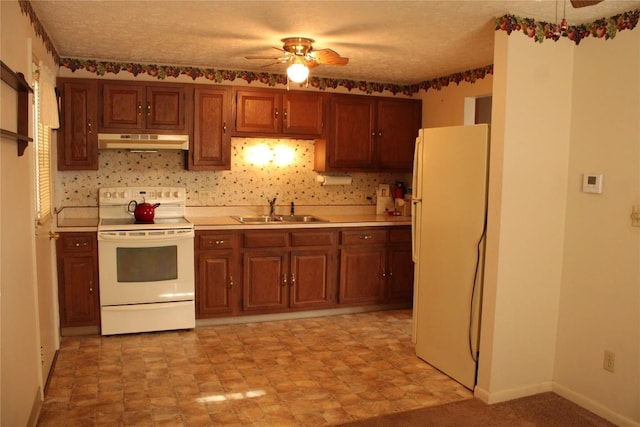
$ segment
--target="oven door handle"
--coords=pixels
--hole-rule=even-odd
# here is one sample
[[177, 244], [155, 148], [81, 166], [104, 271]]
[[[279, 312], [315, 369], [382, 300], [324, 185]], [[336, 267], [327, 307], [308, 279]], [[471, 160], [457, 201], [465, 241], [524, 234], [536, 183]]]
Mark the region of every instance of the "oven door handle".
[[117, 232], [109, 232], [107, 231], [98, 233], [98, 240], [116, 242], [151, 242], [149, 241], [158, 242], [174, 242], [180, 240], [193, 239], [195, 235], [194, 230], [185, 230], [171, 234], [159, 233], [152, 231], [135, 231], [124, 234]]

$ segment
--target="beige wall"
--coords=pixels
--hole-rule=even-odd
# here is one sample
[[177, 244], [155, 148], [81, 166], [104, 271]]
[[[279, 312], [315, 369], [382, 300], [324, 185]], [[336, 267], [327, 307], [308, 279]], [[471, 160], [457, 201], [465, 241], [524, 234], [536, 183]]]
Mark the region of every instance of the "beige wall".
[[[29, 146], [23, 156], [17, 157], [16, 141], [2, 138], [0, 149], [0, 277], [0, 338], [1, 342], [0, 359], [0, 399], [1, 403], [0, 426], [27, 426], [33, 411], [39, 407], [42, 383], [40, 375], [40, 359], [34, 245], [34, 213], [32, 183], [33, 146]], [[41, 58], [48, 61], [50, 68], [53, 61], [48, 58], [39, 39], [35, 38], [28, 18], [21, 14], [17, 1], [1, 1], [0, 6], [1, 32], [1, 60], [16, 72], [21, 72], [29, 79], [30, 61], [29, 38], [33, 38], [33, 51]], [[0, 127], [15, 130], [15, 118], [16, 98], [11, 88], [3, 84], [1, 96], [2, 120]]]
[[[605, 411], [620, 415], [613, 420], [621, 425], [640, 425], [640, 228], [631, 227], [630, 216], [632, 205], [640, 203], [640, 30], [619, 32], [613, 40], [584, 39], [575, 52], [572, 105], [570, 160], [568, 174], [566, 234], [556, 360], [554, 379], [565, 392], [575, 396], [576, 400], [584, 405], [595, 404]], [[581, 179], [584, 172], [604, 174], [604, 192], [599, 195], [581, 192]], [[604, 349], [616, 353], [616, 372], [612, 373], [602, 370]]]
[[452, 83], [441, 90], [430, 90], [420, 93], [419, 97], [423, 99], [422, 126], [426, 128], [435, 127], [464, 125], [465, 98], [473, 98], [491, 95], [492, 91], [493, 75], [488, 75], [483, 79], [478, 80], [474, 83], [462, 82], [458, 85]]
[[[525, 37], [497, 32], [495, 39], [492, 140], [487, 251], [477, 396], [492, 403], [551, 389], [619, 425], [640, 426], [640, 230], [630, 226], [631, 205], [640, 203], [640, 31], [625, 31], [612, 40], [585, 39], [578, 47], [566, 41], [535, 43]], [[581, 193], [581, 179], [584, 172], [605, 174], [603, 195]], [[604, 349], [616, 352], [616, 372], [612, 374], [602, 369]]]
[[489, 209], [479, 373], [477, 393], [491, 403], [551, 389], [555, 352], [555, 340], [561, 279], [571, 103], [572, 44], [568, 43], [534, 43], [526, 37], [497, 32], [495, 39], [493, 111], [489, 191]]

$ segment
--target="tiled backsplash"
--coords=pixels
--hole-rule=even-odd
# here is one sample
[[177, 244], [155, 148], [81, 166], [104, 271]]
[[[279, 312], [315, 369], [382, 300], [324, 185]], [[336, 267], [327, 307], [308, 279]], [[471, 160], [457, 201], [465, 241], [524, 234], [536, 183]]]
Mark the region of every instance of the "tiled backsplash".
[[[132, 153], [126, 150], [102, 150], [99, 154], [99, 171], [59, 171], [56, 192], [56, 207], [97, 206], [97, 190], [101, 187], [130, 186], [184, 186], [187, 190], [187, 205], [192, 206], [252, 206], [266, 204], [268, 199], [278, 197], [278, 204], [287, 204], [291, 201], [301, 205], [353, 205], [374, 203], [367, 200], [367, 196], [374, 197], [378, 183], [410, 182], [411, 174], [373, 173], [350, 173], [353, 179], [352, 185], [322, 186], [316, 182], [317, 173], [313, 171], [313, 141], [280, 139], [232, 138], [232, 162], [230, 171], [185, 171], [184, 166], [184, 154], [180, 151], [161, 151], [154, 153]], [[295, 153], [295, 163], [285, 166], [271, 164], [260, 166], [249, 164], [245, 158], [246, 151], [260, 142], [271, 148], [281, 145], [288, 147]]]

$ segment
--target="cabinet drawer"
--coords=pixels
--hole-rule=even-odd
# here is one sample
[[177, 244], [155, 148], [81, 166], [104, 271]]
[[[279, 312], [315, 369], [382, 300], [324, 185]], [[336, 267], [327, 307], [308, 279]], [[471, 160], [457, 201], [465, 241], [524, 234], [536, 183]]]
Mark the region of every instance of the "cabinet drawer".
[[235, 233], [215, 233], [213, 234], [208, 234], [198, 235], [198, 248], [201, 250], [230, 249], [235, 247]]
[[346, 230], [341, 232], [341, 243], [345, 245], [380, 244], [383, 244], [387, 242], [387, 229], [357, 229], [355, 230]]
[[272, 232], [245, 232], [243, 235], [243, 247], [248, 248], [273, 248], [288, 247], [288, 232], [282, 232], [274, 231]]
[[88, 234], [80, 235], [70, 234], [61, 234], [62, 244], [62, 248], [65, 253], [91, 252], [94, 250], [94, 246], [95, 236]]
[[332, 231], [297, 231], [291, 233], [291, 246], [334, 246], [336, 233]]
[[411, 234], [411, 228], [407, 227], [395, 227], [390, 230], [389, 240], [392, 242], [411, 242], [412, 235]]

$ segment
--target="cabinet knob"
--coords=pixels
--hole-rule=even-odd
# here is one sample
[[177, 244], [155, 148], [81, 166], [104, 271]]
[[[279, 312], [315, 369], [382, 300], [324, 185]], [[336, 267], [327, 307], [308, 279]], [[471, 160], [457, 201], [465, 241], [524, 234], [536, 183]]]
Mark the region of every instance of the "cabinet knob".
[[290, 286], [294, 286], [295, 282], [295, 274], [292, 273], [291, 276], [291, 281]]
[[224, 244], [226, 242], [223, 240], [217, 240], [216, 239], [215, 244], [220, 245], [220, 244]]
[[141, 115], [142, 113], [142, 105], [140, 101], [138, 104], [138, 115]]
[[92, 281], [89, 281], [89, 291], [91, 295], [93, 292], [93, 285]]
[[92, 122], [90, 116], [87, 120], [87, 126], [89, 135], [90, 134], [92, 133]]
[[223, 133], [226, 134], [227, 128], [226, 122], [224, 122], [223, 125]]
[[358, 237], [362, 240], [368, 240], [372, 238], [372, 235], [362, 235]]
[[147, 115], [150, 116], [151, 114], [151, 107], [150, 103], [147, 103]]
[[287, 275], [285, 274], [283, 274], [282, 279], [282, 286], [286, 286], [288, 282], [287, 281]]
[[380, 137], [382, 137], [383, 133], [382, 130], [379, 130], [378, 135]]
[[287, 114], [287, 109], [284, 109], [283, 111], [283, 115], [284, 119], [287, 119], [288, 113]]
[[229, 283], [228, 288], [233, 288], [234, 284], [233, 278], [231, 275], [229, 278]]
[[279, 115], [278, 109], [276, 107], [275, 112], [275, 119], [277, 119]]

